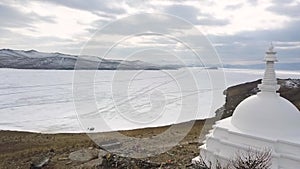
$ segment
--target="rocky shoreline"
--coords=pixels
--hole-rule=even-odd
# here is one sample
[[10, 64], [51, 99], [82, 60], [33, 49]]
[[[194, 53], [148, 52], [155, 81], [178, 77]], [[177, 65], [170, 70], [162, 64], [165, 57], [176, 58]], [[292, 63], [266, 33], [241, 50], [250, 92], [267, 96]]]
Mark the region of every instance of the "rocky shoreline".
[[[0, 168], [67, 168], [145, 168], [161, 166], [165, 168], [184, 168], [190, 164], [192, 158], [198, 155], [199, 138], [198, 138], [205, 123], [205, 120], [199, 120], [194, 122], [193, 127], [183, 140], [179, 142], [176, 146], [161, 154], [144, 158], [139, 158], [123, 157], [117, 154], [107, 152], [96, 144], [85, 134], [45, 134], [24, 132], [6, 131], [0, 131]], [[168, 129], [171, 126], [166, 126], [164, 127], [160, 127], [123, 131], [121, 133], [128, 136], [138, 138], [147, 138], [152, 137], [161, 133]], [[101, 133], [101, 136], [109, 138], [111, 133]], [[187, 126], [185, 122], [181, 124], [176, 124], [183, 128]]]

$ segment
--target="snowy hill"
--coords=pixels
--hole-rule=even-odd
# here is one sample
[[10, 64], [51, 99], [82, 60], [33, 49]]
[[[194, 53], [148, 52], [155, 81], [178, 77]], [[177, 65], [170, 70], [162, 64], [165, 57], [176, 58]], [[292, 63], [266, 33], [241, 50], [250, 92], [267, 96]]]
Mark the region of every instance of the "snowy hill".
[[172, 69], [175, 67], [167, 66], [159, 66], [141, 61], [132, 61], [114, 60], [104, 59], [97, 57], [89, 56], [79, 57], [75, 55], [71, 55], [59, 53], [45, 53], [32, 50], [25, 51], [23, 50], [1, 49], [0, 52], [0, 68], [5, 68], [28, 69], [58, 69], [62, 70], [67, 69], [74, 69], [74, 66], [79, 58], [80, 62], [80, 66], [79, 69], [91, 69], [112, 70], [118, 69], [123, 70], [137, 70], [144, 69], [148, 70], [167, 69]]

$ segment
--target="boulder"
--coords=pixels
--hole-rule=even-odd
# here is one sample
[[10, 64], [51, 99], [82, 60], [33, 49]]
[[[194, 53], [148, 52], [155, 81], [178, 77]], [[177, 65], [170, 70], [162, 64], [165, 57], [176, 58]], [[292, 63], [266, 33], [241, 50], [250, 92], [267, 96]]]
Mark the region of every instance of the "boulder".
[[69, 154], [69, 159], [76, 162], [80, 162], [84, 163], [91, 160], [96, 159], [98, 156], [98, 150], [94, 149], [90, 150], [91, 149], [83, 149], [76, 151]]
[[31, 169], [40, 169], [47, 165], [49, 163], [50, 159], [49, 157], [43, 157], [41, 158], [33, 160], [35, 161], [31, 163], [30, 168]]
[[82, 164], [75, 168], [85, 169], [89, 169], [96, 168], [102, 165], [102, 163], [103, 159], [102, 158], [96, 159], [95, 159]]

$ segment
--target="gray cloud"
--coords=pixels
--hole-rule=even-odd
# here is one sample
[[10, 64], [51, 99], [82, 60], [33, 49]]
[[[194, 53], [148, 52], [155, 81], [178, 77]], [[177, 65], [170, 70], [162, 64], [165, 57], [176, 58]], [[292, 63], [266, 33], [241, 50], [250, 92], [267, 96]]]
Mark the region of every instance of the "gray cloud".
[[21, 34], [17, 33], [18, 32], [13, 32], [5, 28], [0, 28], [0, 35], [1, 39], [0, 44], [1, 48], [8, 48], [24, 50], [28, 50], [35, 49], [40, 51], [51, 52], [62, 51], [65, 53], [70, 53], [77, 54], [79, 53], [82, 46], [83, 46], [84, 42], [77, 42], [71, 39], [66, 39], [57, 37], [47, 36], [34, 37]]
[[295, 0], [272, 0], [273, 4], [277, 4], [279, 5], [291, 3]]
[[222, 19], [218, 19], [211, 17], [210, 18], [200, 19], [197, 24], [201, 25], [216, 26], [222, 26], [226, 25], [230, 23], [229, 20]]
[[1, 27], [33, 27], [32, 24], [38, 22], [42, 21], [43, 22], [49, 22], [53, 23], [55, 22], [53, 17], [49, 16], [40, 16], [37, 14], [32, 12], [30, 13], [23, 13], [14, 8], [0, 4], [0, 13], [1, 13], [0, 17], [1, 23], [0, 22]]
[[273, 0], [273, 5], [268, 8], [268, 10], [278, 14], [283, 15], [290, 17], [300, 17], [300, 2], [296, 2], [296, 4], [294, 5], [288, 5], [294, 1], [292, 0], [282, 0], [284, 1], [277, 0]]
[[[196, 8], [192, 6], [186, 5], [170, 5], [172, 6], [168, 6], [165, 10], [166, 13], [174, 15], [182, 18], [196, 25], [206, 25], [217, 26], [221, 26], [229, 24], [229, 20], [222, 19], [218, 19], [210, 15], [211, 14], [204, 13], [200, 11]], [[198, 19], [197, 16], [201, 16], [205, 18], [202, 19]]]
[[248, 0], [248, 4], [249, 3], [254, 6], [258, 5], [258, 0]]
[[[300, 29], [300, 21], [294, 21], [287, 25], [283, 29], [266, 30], [252, 31], [242, 32], [235, 35], [227, 36], [216, 36], [210, 35], [209, 37], [213, 43], [222, 44], [216, 47], [216, 48], [221, 57], [227, 62], [234, 61], [242, 61], [246, 60], [251, 61], [255, 61], [255, 60], [259, 61], [262, 59], [264, 51], [266, 50], [270, 42], [275, 42], [275, 47], [277, 46], [276, 42], [299, 42], [300, 40], [299, 27]], [[281, 60], [285, 61], [292, 60], [298, 57], [299, 59], [300, 48], [288, 49], [279, 49], [283, 44], [279, 44], [277, 50], [281, 56]]]
[[195, 7], [186, 5], [170, 5], [172, 6], [168, 6], [165, 10], [166, 13], [174, 15], [182, 18], [194, 24], [196, 23], [194, 22], [198, 22], [197, 18], [196, 18], [199, 13], [199, 12]]
[[[86, 1], [78, 0], [62, 0], [64, 1], [58, 0], [48, 0], [48, 2], [56, 4], [61, 5], [72, 8], [94, 12], [98, 15], [97, 11], [101, 11], [110, 14], [112, 13], [117, 14], [121, 14], [126, 12], [123, 8], [119, 7], [113, 7], [109, 5], [110, 3], [115, 2], [113, 1], [111, 0], [90, 0]], [[117, 3], [121, 3], [119, 1], [115, 1], [116, 4]]]
[[163, 34], [170, 34], [177, 31], [188, 30], [192, 28], [194, 26], [182, 20], [172, 16], [162, 14], [158, 14], [154, 13], [152, 14], [144, 14], [134, 15], [127, 17], [122, 18], [111, 23], [100, 20], [95, 21], [93, 24], [95, 28], [96, 29], [89, 29], [89, 31], [94, 31], [99, 28], [101, 28], [101, 27], [97, 25], [103, 25], [103, 23], [109, 23], [109, 27], [104, 27], [101, 31], [102, 34], [111, 35], [131, 35], [140, 33], [151, 32], [155, 32]]

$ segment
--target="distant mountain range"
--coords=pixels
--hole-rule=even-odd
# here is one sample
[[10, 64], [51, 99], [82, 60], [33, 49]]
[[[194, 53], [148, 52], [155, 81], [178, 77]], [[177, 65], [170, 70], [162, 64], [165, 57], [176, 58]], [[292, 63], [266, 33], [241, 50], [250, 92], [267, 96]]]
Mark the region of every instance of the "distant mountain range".
[[117, 60], [105, 59], [97, 57], [91, 56], [84, 56], [80, 57], [75, 55], [71, 55], [59, 53], [49, 53], [39, 52], [35, 50], [30, 50], [26, 51], [22, 50], [2, 49], [0, 51], [0, 68], [30, 69], [56, 69], [63, 70], [74, 69], [76, 63], [77, 61], [76, 69], [91, 69], [110, 70], [114, 70], [118, 69], [123, 70], [148, 70], [171, 69], [176, 69], [176, 66], [169, 65], [156, 65], [138, 60], [134, 61]]
[[[30, 69], [48, 69], [69, 70], [73, 70], [76, 64], [76, 69], [88, 69], [111, 70], [149, 70], [172, 69], [177, 69], [183, 67], [202, 67], [202, 65], [197, 65], [189, 64], [191, 65], [174, 64], [163, 62], [159, 64], [155, 64], [142, 61], [138, 60], [132, 61], [121, 60], [105, 59], [95, 56], [81, 56], [65, 54], [56, 52], [52, 53], [39, 52], [35, 50], [27, 50], [29, 51], [22, 50], [0, 49], [0, 68]], [[276, 63], [276, 70], [300, 70], [300, 63], [282, 63], [278, 62], [280, 63]], [[265, 65], [264, 64], [242, 65], [236, 65], [226, 64], [222, 66], [225, 68], [248, 69], [264, 69]], [[218, 69], [218, 66], [212, 65], [205, 68], [209, 69]]]
[[[300, 63], [280, 63], [280, 62], [275, 64], [276, 70], [292, 70], [290, 71], [300, 70]], [[223, 65], [224, 68], [228, 68], [245, 69], [263, 69], [265, 68], [265, 64], [261, 63], [263, 64], [259, 64], [243, 65], [235, 65], [227, 64]]]

